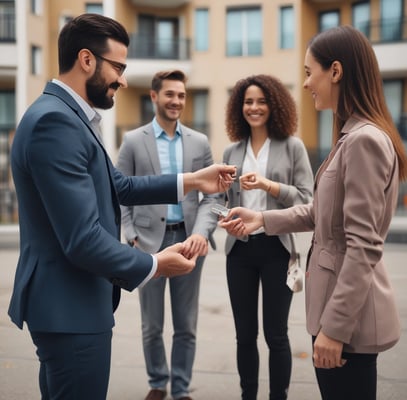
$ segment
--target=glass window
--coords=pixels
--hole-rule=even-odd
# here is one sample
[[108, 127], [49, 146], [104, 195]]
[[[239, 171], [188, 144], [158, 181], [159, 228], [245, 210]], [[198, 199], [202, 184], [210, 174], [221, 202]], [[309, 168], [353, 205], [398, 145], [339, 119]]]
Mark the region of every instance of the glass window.
[[0, 42], [15, 42], [16, 36], [16, 14], [15, 9], [14, 2], [6, 1], [8, 2], [0, 2]]
[[31, 74], [36, 75], [37, 75], [41, 74], [42, 70], [42, 49], [36, 46], [32, 46], [31, 49]]
[[9, 128], [14, 126], [16, 122], [15, 99], [15, 93], [7, 91], [0, 91], [0, 128]]
[[85, 6], [86, 13], [92, 13], [99, 14], [103, 15], [103, 3], [87, 3]]
[[229, 9], [227, 12], [227, 35], [226, 52], [227, 56], [250, 56], [261, 55], [262, 49], [262, 27], [261, 8], [249, 8], [247, 9]]
[[340, 21], [339, 15], [339, 11], [337, 10], [330, 10], [332, 11], [328, 11], [320, 13], [319, 18], [319, 31], [324, 31], [333, 27], [335, 27], [339, 25]]
[[140, 14], [138, 20], [139, 32], [139, 36], [135, 42], [136, 48], [136, 56], [144, 58], [176, 59], [180, 57], [180, 56], [185, 57], [185, 55], [180, 53], [179, 22], [177, 18], [159, 18], [155, 16]]
[[195, 51], [207, 51], [209, 47], [208, 41], [209, 39], [209, 13], [208, 9], [197, 9], [195, 12]]
[[294, 48], [295, 25], [294, 20], [294, 9], [291, 5], [287, 7], [280, 7], [280, 49], [290, 49]]
[[208, 117], [207, 119], [208, 111], [208, 91], [197, 91], [193, 96], [193, 128], [209, 136]]
[[332, 146], [332, 141], [333, 119], [333, 115], [332, 110], [323, 110], [318, 113], [318, 128], [319, 150], [319, 162], [323, 162], [322, 161], [329, 153]]
[[37, 15], [41, 15], [43, 11], [43, 0], [31, 0], [31, 13]]
[[402, 32], [403, 8], [403, 0], [381, 0], [381, 39], [384, 41], [389, 41], [400, 40]]
[[370, 2], [361, 2], [353, 4], [352, 9], [352, 25], [356, 28], [362, 32], [368, 37], [370, 36]]
[[[386, 100], [387, 105], [392, 116], [394, 122], [400, 131], [402, 116], [403, 92], [403, 84], [402, 80], [385, 80], [383, 83], [384, 93]], [[403, 140], [407, 140], [407, 132], [401, 132], [399, 133], [403, 136]]]
[[150, 95], [145, 94], [147, 95], [142, 95], [140, 98], [140, 104], [141, 108], [140, 112], [141, 116], [141, 124], [143, 125], [148, 123], [151, 122], [155, 115], [153, 103], [152, 103]]

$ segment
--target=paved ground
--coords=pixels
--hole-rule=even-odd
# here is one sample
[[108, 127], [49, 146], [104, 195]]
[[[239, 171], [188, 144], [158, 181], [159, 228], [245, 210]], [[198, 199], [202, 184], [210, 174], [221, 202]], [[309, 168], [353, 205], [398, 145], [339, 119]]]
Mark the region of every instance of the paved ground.
[[[217, 230], [216, 235], [219, 250], [210, 252], [205, 263], [201, 287], [197, 351], [192, 384], [192, 395], [195, 400], [238, 400], [240, 396], [238, 378], [235, 360], [235, 342], [233, 322], [227, 291], [225, 273], [225, 258], [223, 254], [224, 231]], [[27, 329], [21, 331], [11, 324], [7, 314], [7, 310], [18, 253], [16, 246], [0, 244], [0, 400], [28, 400], [40, 398], [37, 383], [38, 363]], [[116, 313], [116, 325], [114, 331], [111, 379], [108, 400], [142, 400], [148, 390], [141, 345], [138, 295], [136, 291], [132, 293], [123, 292], [121, 305]], [[403, 244], [388, 244], [385, 248], [385, 257], [396, 293], [403, 328], [402, 339], [396, 347], [382, 354], [379, 358], [378, 400], [407, 400], [407, 394], [407, 246]], [[289, 400], [316, 400], [320, 399], [310, 358], [310, 338], [305, 329], [304, 293], [295, 294], [290, 316], [289, 331], [293, 355], [293, 368]], [[259, 400], [266, 400], [268, 382], [266, 364], [267, 354], [262, 333], [259, 333], [259, 346], [261, 353], [261, 362]], [[309, 241], [309, 235], [300, 235], [300, 251], [305, 254]], [[167, 328], [166, 341], [170, 344], [171, 330]], [[170, 328], [170, 316], [167, 315], [166, 327]]]

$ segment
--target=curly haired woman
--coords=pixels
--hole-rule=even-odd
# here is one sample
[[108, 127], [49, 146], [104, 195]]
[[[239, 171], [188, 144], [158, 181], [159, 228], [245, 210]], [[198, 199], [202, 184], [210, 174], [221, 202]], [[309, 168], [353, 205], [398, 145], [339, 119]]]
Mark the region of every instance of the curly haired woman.
[[[297, 116], [295, 103], [287, 88], [275, 77], [267, 75], [256, 75], [239, 80], [233, 89], [227, 106], [226, 127], [229, 138], [234, 143], [224, 151], [223, 160], [227, 164], [236, 165], [239, 179], [233, 184], [227, 195], [228, 207], [242, 206], [261, 211], [286, 208], [299, 203], [307, 203], [312, 199], [313, 175], [304, 143], [294, 135], [297, 128]], [[287, 332], [288, 316], [293, 292], [286, 286], [287, 270], [291, 254], [295, 251], [293, 237], [288, 235], [267, 236], [262, 228], [246, 236], [237, 238], [229, 234], [226, 240], [227, 279], [237, 338], [237, 363], [243, 400], [257, 399], [258, 386], [259, 356], [257, 344], [258, 328], [258, 302], [260, 282], [262, 287], [263, 329], [266, 342], [269, 349], [269, 400], [287, 399], [292, 363], [290, 346]]]

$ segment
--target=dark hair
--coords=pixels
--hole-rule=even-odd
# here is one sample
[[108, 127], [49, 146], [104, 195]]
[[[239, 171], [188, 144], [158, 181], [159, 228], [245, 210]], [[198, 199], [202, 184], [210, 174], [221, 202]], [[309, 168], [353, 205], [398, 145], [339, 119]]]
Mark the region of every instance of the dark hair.
[[151, 85], [151, 89], [156, 92], [159, 92], [162, 87], [162, 84], [163, 80], [171, 80], [180, 81], [184, 83], [185, 84], [187, 80], [186, 75], [180, 70], [172, 70], [168, 71], [160, 71], [156, 73], [152, 79]]
[[79, 16], [66, 23], [60, 33], [58, 43], [59, 73], [65, 73], [71, 70], [77, 58], [78, 54], [81, 49], [88, 49], [98, 55], [102, 55], [108, 51], [107, 39], [111, 39], [121, 43], [128, 47], [130, 40], [127, 32], [123, 26], [118, 22], [108, 17], [98, 14], [87, 13]]
[[272, 76], [260, 74], [247, 77], [238, 81], [233, 88], [227, 104], [226, 115], [226, 129], [229, 139], [234, 142], [249, 138], [251, 134], [251, 129], [243, 115], [243, 106], [246, 89], [250, 86], [255, 85], [261, 89], [266, 100], [270, 113], [267, 123], [268, 136], [271, 138], [284, 139], [296, 132], [298, 119], [295, 102], [291, 94], [281, 81]]
[[358, 30], [350, 26], [339, 26], [320, 33], [313, 37], [308, 44], [308, 48], [311, 54], [324, 70], [329, 69], [334, 61], [338, 61], [342, 64], [343, 76], [339, 83], [339, 95], [337, 107], [334, 117], [334, 142], [339, 140], [342, 127], [352, 114], [356, 113], [370, 121], [382, 130], [390, 137], [398, 157], [400, 178], [404, 179], [407, 175], [407, 161], [403, 143], [386, 104], [378, 62], [373, 49], [367, 38]]

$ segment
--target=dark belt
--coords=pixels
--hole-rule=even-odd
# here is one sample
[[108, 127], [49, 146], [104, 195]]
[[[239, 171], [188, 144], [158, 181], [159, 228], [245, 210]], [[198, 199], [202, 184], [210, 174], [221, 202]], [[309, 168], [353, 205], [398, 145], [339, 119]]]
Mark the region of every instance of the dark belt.
[[182, 229], [186, 228], [185, 227], [184, 221], [178, 223], [168, 224], [166, 226], [166, 231], [176, 231]]
[[257, 240], [267, 236], [265, 233], [257, 233], [259, 234], [248, 235], [248, 240]]

